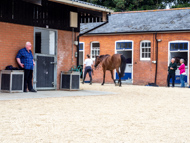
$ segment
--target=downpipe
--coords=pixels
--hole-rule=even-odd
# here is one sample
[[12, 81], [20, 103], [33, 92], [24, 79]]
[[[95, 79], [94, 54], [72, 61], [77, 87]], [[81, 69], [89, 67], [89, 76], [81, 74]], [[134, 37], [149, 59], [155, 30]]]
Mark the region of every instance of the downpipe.
[[108, 23], [109, 21], [108, 17], [110, 14], [111, 13], [107, 14], [107, 18], [106, 22], [103, 23], [87, 31], [83, 33], [78, 35], [77, 38], [78, 45], [77, 46], [77, 68], [79, 65], [79, 41], [80, 43], [79, 39], [80, 37], [98, 28]]

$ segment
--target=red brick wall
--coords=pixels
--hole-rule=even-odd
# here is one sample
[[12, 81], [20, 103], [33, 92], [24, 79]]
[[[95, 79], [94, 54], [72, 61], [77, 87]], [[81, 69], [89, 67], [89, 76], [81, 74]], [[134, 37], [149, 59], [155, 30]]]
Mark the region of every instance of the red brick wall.
[[72, 32], [66, 31], [58, 30], [58, 41], [57, 58], [57, 89], [61, 88], [60, 87], [60, 77], [61, 71], [66, 71], [70, 70], [70, 68], [74, 65], [75, 67], [77, 60], [77, 58], [75, 58], [75, 53], [77, 50], [76, 46], [74, 44], [73, 49], [73, 63], [72, 60]]
[[[0, 22], [0, 70], [4, 70], [7, 65], [12, 65], [17, 67], [16, 58], [16, 56], [19, 50], [24, 47], [26, 42], [29, 41], [33, 44], [34, 38], [34, 28], [35, 27], [22, 25]], [[75, 53], [77, 50], [76, 46], [73, 46], [74, 51], [73, 52], [73, 59], [74, 61], [72, 63], [72, 32], [66, 31], [58, 30], [58, 39], [57, 58], [57, 89], [59, 89], [60, 77], [61, 70], [62, 71], [67, 71], [73, 66], [71, 65], [76, 65], [76, 62]], [[34, 46], [33, 48], [32, 46], [32, 52], [33, 50]]]
[[[122, 35], [106, 35], [84, 36], [80, 38], [80, 41], [85, 43], [85, 55], [90, 53], [90, 43], [94, 41], [99, 41], [100, 43], [100, 55], [106, 54], [110, 54], [111, 55], [115, 53], [115, 41], [122, 40], [131, 40], [134, 42], [133, 53], [133, 84], [144, 85], [148, 83], [149, 82], [154, 82], [155, 74], [155, 66], [156, 65], [151, 62], [157, 59], [155, 54], [156, 50], [156, 43], [153, 34], [124, 34]], [[185, 40], [190, 41], [190, 33], [165, 33], [163, 34], [159, 34], [157, 35], [157, 39], [162, 39], [162, 40], [158, 45], [159, 49], [158, 50], [158, 65], [157, 84], [158, 84], [162, 86], [166, 86], [167, 71], [168, 61], [168, 42], [178, 40]], [[149, 61], [141, 61], [140, 58], [140, 42], [143, 40], [150, 40], [151, 42], [151, 60]], [[98, 71], [96, 71], [94, 76], [93, 79], [94, 82], [102, 82], [102, 72]], [[106, 82], [108, 83], [112, 83], [109, 72], [106, 76]]]
[[17, 65], [16, 60], [16, 56], [19, 50], [24, 47], [26, 42], [29, 41], [33, 44], [33, 30], [34, 28], [30, 26], [26, 26], [22, 25], [0, 22], [0, 70], [6, 69], [4, 68], [8, 65], [18, 66]]

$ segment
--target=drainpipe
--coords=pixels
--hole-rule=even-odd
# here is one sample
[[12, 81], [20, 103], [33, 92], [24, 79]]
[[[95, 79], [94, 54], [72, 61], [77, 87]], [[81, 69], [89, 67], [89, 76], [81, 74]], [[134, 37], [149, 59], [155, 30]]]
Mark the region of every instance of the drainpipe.
[[74, 28], [72, 28], [72, 66], [73, 64], [73, 54], [74, 42], [74, 37], [73, 39], [74, 32]]
[[156, 86], [157, 77], [157, 73], [158, 59], [158, 44], [157, 33], [155, 33], [155, 37], [156, 45], [156, 63], [155, 76], [155, 81], [154, 82]]
[[156, 63], [155, 76], [155, 82], [154, 80], [155, 86], [157, 81], [157, 77], [158, 63], [158, 42], [159, 42], [163, 41], [161, 39], [157, 39], [157, 33], [155, 33], [156, 49]]
[[107, 14], [107, 18], [106, 22], [103, 23], [87, 31], [83, 33], [78, 35], [77, 38], [78, 43], [77, 48], [77, 66], [79, 66], [79, 38], [84, 35], [102, 26], [108, 23], [109, 21], [108, 17], [110, 14], [111, 13]]

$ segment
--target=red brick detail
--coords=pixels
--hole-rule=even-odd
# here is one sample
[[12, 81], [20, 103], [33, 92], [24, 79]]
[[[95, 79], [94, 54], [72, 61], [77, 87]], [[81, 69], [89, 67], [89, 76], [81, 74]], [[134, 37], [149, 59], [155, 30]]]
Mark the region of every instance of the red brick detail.
[[[109, 54], [111, 55], [115, 53], [115, 42], [119, 40], [131, 40], [134, 42], [133, 53], [133, 84], [142, 85], [144, 85], [150, 82], [154, 82], [155, 74], [155, 64], [151, 62], [156, 60], [156, 44], [154, 36], [154, 34], [149, 34], [143, 33], [145, 34], [132, 34], [110, 35], [102, 35], [84, 36], [80, 38], [80, 42], [84, 42], [85, 44], [85, 55], [90, 53], [90, 43], [94, 41], [99, 41], [100, 43], [100, 53], [101, 55], [105, 54]], [[162, 39], [162, 41], [158, 43], [158, 67], [157, 80], [157, 84], [161, 86], [166, 86], [167, 73], [168, 61], [168, 44], [170, 41], [183, 40], [190, 41], [190, 32], [185, 32], [187, 33], [164, 33], [160, 34], [160, 32], [157, 36], [157, 39]], [[150, 40], [151, 42], [151, 60], [149, 61], [141, 61], [140, 58], [140, 42], [143, 40]], [[102, 82], [102, 75], [103, 77], [102, 71], [98, 70], [100, 71], [95, 71], [93, 78], [94, 83], [95, 82]], [[109, 73], [107, 74], [106, 75], [106, 83], [113, 83]]]
[[58, 30], [58, 41], [57, 58], [57, 89], [61, 88], [60, 87], [60, 79], [61, 71], [65, 71], [65, 72], [70, 70], [72, 66], [76, 66], [77, 60], [77, 58], [75, 58], [75, 52], [77, 52], [77, 48], [74, 44], [73, 47], [73, 63], [72, 60], [72, 32], [60, 30]]
[[18, 52], [20, 49], [25, 47], [25, 43], [28, 41], [32, 43], [33, 46], [33, 38], [34, 28], [31, 26], [27, 26], [23, 25], [13, 24], [2, 22], [0, 22], [0, 70], [4, 70], [7, 65], [12, 65], [15, 67], [17, 67], [16, 58], [16, 56]]

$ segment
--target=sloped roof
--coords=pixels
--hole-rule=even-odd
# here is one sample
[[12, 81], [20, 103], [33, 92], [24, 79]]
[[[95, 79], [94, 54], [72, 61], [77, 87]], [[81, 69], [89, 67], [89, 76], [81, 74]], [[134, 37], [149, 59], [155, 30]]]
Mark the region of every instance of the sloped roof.
[[[109, 23], [108, 23], [101, 27], [90, 32], [89, 34], [100, 34], [119, 33], [148, 32], [170, 31], [185, 30], [190, 30], [190, 9], [177, 9], [173, 10], [168, 10], [154, 11], [140, 12], [116, 13], [109, 16]], [[100, 24], [101, 23], [82, 23], [81, 26], [81, 33], [83, 33], [86, 31], [91, 29]]]
[[104, 12], [113, 12], [113, 10], [108, 9], [108, 8], [103, 6], [90, 3], [79, 0], [48, 0], [51, 1], [61, 3], [67, 4], [79, 7], [91, 9]]

